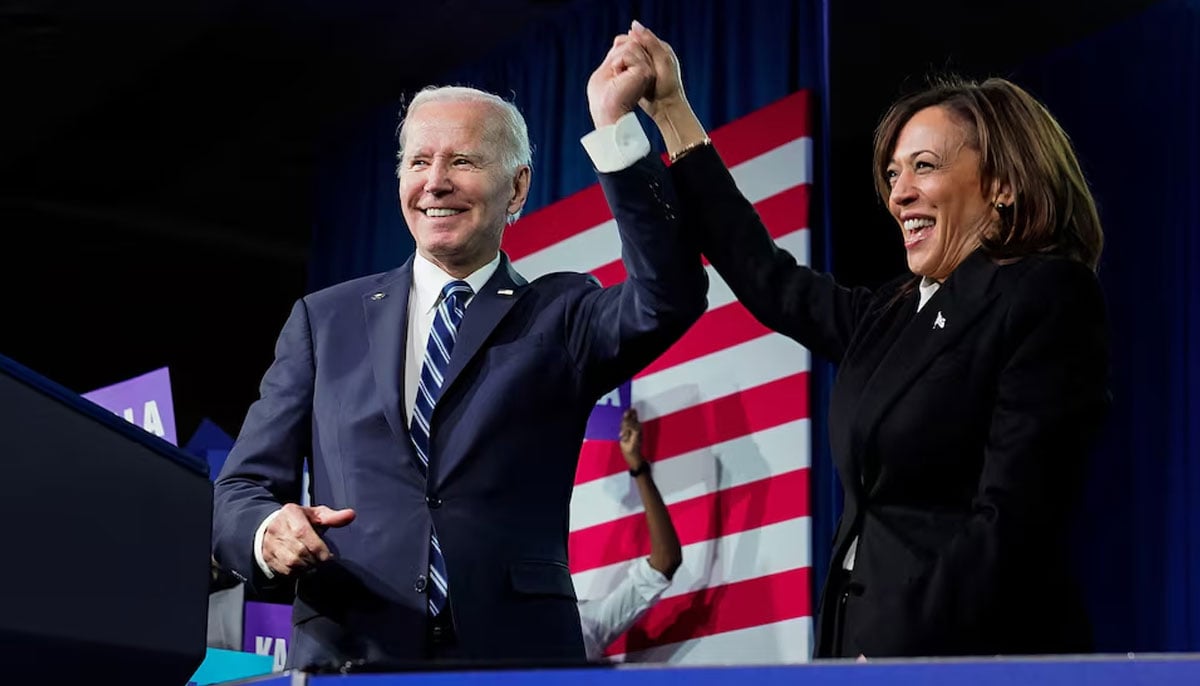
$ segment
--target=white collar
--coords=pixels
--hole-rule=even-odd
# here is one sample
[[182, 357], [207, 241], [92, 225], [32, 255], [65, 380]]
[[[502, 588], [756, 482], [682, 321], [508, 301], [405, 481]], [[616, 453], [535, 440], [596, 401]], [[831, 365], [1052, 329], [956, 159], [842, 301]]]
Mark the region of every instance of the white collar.
[[[426, 258], [418, 252], [414, 255], [413, 274], [413, 289], [415, 296], [415, 311], [428, 314], [439, 304], [442, 288], [450, 281], [459, 280], [443, 271], [439, 266]], [[500, 262], [500, 254], [498, 250], [493, 259], [461, 280], [466, 281], [475, 293], [479, 292], [496, 271]]]
[[941, 283], [926, 276], [922, 276], [919, 286], [919, 299], [917, 311], [920, 311], [941, 285]]

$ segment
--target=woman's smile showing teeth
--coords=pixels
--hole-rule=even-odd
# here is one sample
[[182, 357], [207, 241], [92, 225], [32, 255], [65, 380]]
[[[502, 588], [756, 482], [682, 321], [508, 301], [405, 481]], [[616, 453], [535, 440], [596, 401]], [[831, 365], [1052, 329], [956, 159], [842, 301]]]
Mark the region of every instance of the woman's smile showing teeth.
[[928, 218], [911, 218], [903, 221], [902, 224], [904, 231], [904, 243], [907, 248], [927, 238], [935, 224], [935, 220]]

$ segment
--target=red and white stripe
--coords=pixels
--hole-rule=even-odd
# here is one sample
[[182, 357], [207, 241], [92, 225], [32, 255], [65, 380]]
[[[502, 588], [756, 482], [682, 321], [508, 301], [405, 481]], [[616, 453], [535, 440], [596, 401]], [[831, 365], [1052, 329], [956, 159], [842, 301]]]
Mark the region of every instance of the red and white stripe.
[[[692, 664], [801, 662], [810, 658], [812, 626], [809, 483], [810, 458], [808, 385], [809, 357], [806, 349], [761, 325], [739, 304], [726, 283], [706, 264], [710, 281], [708, 312], [674, 346], [632, 380], [632, 399], [642, 421], [645, 449], [655, 462], [655, 476], [683, 545], [683, 564], [660, 601], [605, 653], [615, 660]], [[801, 91], [712, 132], [712, 139], [743, 193], [753, 202], [773, 238], [805, 265], [809, 263], [808, 199], [813, 175], [809, 92]], [[580, 598], [600, 598], [619, 582], [631, 562], [649, 553], [649, 539], [642, 509], [615, 442], [586, 441], [581, 452], [571, 510], [571, 568]], [[503, 247], [519, 272], [530, 279], [556, 270], [587, 271], [607, 286], [625, 279], [616, 227], [598, 184], [527, 216], [506, 231]]]

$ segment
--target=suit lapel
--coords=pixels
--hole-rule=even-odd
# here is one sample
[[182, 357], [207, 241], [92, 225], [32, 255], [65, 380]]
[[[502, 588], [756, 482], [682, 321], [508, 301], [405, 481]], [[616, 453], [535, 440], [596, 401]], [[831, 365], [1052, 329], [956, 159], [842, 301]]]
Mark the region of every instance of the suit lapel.
[[471, 301], [460, 324], [453, 350], [441, 391], [441, 397], [445, 397], [463, 370], [478, 353], [494, 329], [521, 296], [527, 283], [512, 267], [506, 255], [501, 253], [501, 262], [493, 275]]
[[401, 390], [404, 386], [404, 353], [406, 349], [408, 304], [412, 280], [412, 257], [404, 265], [390, 274], [390, 279], [376, 285], [362, 295], [362, 299], [366, 321], [371, 360], [377, 389], [386, 419], [396, 437], [405, 442], [410, 440], [401, 405]]
[[986, 256], [977, 251], [967, 258], [942, 285], [916, 316], [902, 330], [862, 390], [854, 421], [856, 429], [852, 437], [852, 453], [861, 471], [863, 467], [864, 449], [877, 428], [884, 414], [921, 372], [940, 354], [961, 337], [996, 296], [991, 287], [996, 268]]
[[[526, 290], [527, 282], [512, 267], [506, 255], [501, 252], [501, 262], [496, 271], [483, 288], [476, 294], [467, 308], [459, 328], [455, 343], [438, 402], [433, 411], [432, 425], [436, 427], [447, 403], [453, 403], [452, 391], [461, 373], [480, 352], [490, 335]], [[454, 470], [466, 455], [460, 454], [448, 454], [435, 451], [431, 467], [439, 482]]]

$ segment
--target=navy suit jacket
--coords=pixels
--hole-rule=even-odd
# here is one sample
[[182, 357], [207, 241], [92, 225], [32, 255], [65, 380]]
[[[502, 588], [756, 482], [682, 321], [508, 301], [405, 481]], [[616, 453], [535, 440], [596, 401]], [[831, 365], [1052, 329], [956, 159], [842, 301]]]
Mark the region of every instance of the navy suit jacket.
[[392, 271], [339, 284], [298, 300], [278, 340], [275, 357], [215, 488], [214, 552], [219, 562], [258, 584], [266, 581], [254, 562], [252, 543], [256, 527], [282, 503], [299, 501], [303, 459], [311, 458], [313, 503], [356, 510], [357, 518], [348, 526], [323, 532], [336, 559], [298, 576], [288, 665], [304, 669], [333, 667], [348, 662], [386, 664], [424, 657], [429, 530], [435, 525], [446, 560], [453, 616], [463, 658], [482, 660], [583, 660], [584, 651], [567, 553], [569, 501], [586, 422], [596, 400], [664, 352], [705, 310], [707, 281], [696, 249], [682, 239], [662, 162], [650, 156], [629, 169], [599, 176], [621, 233], [627, 281], [604, 289], [586, 274], [558, 272], [527, 283], [503, 256], [498, 270], [467, 308], [432, 422], [430, 479], [419, 470], [401, 406], [412, 261]]

